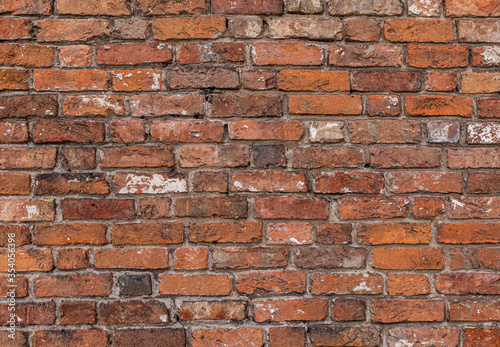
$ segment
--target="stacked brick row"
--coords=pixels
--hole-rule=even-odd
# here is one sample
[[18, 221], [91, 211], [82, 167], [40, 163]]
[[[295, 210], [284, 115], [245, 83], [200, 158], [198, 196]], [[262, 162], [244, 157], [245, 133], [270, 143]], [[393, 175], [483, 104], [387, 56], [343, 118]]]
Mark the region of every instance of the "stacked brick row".
[[[494, 0], [230, 0], [4, 0], [0, 2], [0, 291], [0, 345], [5, 346], [273, 346], [462, 346], [473, 347], [500, 346], [500, 247], [500, 96], [500, 4]], [[15, 239], [17, 338], [9, 338], [8, 272], [9, 244]]]

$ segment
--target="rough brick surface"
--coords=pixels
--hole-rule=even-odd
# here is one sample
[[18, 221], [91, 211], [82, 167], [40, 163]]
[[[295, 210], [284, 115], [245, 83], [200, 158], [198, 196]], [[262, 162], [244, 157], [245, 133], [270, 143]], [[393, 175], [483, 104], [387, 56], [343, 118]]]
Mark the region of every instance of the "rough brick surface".
[[[499, 0], [0, 0], [0, 298], [0, 346], [34, 346], [300, 347], [339, 346], [368, 347], [500, 347], [500, 249], [500, 47]], [[16, 339], [9, 338], [10, 302], [15, 298]], [[13, 259], [17, 278], [9, 279]]]

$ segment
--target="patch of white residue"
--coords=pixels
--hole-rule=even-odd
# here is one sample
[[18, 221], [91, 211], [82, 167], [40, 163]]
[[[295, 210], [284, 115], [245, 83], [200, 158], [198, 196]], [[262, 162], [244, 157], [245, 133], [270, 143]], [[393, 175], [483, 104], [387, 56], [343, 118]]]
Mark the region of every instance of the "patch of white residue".
[[488, 46], [490, 47], [485, 47], [485, 48], [484, 52], [480, 54], [484, 59], [484, 63], [488, 65], [500, 65], [500, 47], [496, 46]]
[[362, 281], [364, 282], [362, 282], [352, 290], [355, 292], [358, 291], [371, 291], [372, 289], [368, 287], [366, 282]]
[[142, 175], [128, 174], [126, 178], [126, 185], [118, 192], [121, 194], [132, 194], [138, 192], [145, 194], [158, 194], [178, 192], [187, 192], [187, 183], [184, 179], [174, 178], [173, 179], [167, 178], [160, 174], [154, 174], [151, 176]]
[[34, 217], [38, 215], [38, 210], [37, 206], [33, 205], [26, 205], [27, 217], [23, 217], [22, 219], [26, 219], [30, 220]]
[[123, 110], [124, 109], [120, 106], [107, 101], [108, 97], [106, 96], [93, 96], [92, 98], [88, 97], [83, 97], [82, 100], [83, 102], [87, 103], [91, 102], [95, 105], [106, 108], [110, 108], [114, 110], [115, 112], [119, 112]]

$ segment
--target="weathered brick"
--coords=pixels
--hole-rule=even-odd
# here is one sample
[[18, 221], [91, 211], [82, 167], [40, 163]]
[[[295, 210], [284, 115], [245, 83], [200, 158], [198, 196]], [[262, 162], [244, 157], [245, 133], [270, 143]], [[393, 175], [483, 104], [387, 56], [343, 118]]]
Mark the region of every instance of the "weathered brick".
[[393, 45], [346, 45], [339, 44], [329, 46], [329, 64], [334, 66], [349, 67], [398, 67], [402, 65], [402, 61], [403, 53], [400, 47]]
[[359, 347], [374, 347], [379, 346], [382, 341], [381, 336], [381, 330], [374, 327], [356, 327], [352, 326], [348, 327], [334, 326], [327, 326], [323, 325], [321, 326], [314, 326], [309, 328], [311, 339], [317, 346], [333, 346], [346, 344]]
[[479, 219], [495, 219], [500, 217], [500, 197], [494, 197], [489, 198], [483, 197], [479, 198], [460, 197], [456, 198], [450, 197], [450, 210], [449, 217], [452, 219], [468, 219], [472, 218]]
[[172, 47], [171, 45], [159, 43], [129, 43], [125, 44], [108, 44], [96, 46], [96, 60], [97, 64], [108, 65], [134, 65], [156, 63], [163, 63], [165, 64], [171, 62], [173, 58]]
[[35, 291], [37, 297], [70, 297], [93, 296], [108, 296], [112, 293], [113, 278], [112, 274], [103, 273], [99, 274], [83, 273], [78, 274], [41, 276], [35, 279]]
[[224, 248], [216, 248], [213, 253], [213, 261], [216, 269], [234, 269], [267, 268], [286, 267], [288, 260], [288, 250], [284, 247], [254, 247], [250, 248], [242, 247], [228, 247]]
[[302, 136], [303, 132], [302, 123], [299, 121], [290, 121], [286, 122], [276, 121], [262, 121], [258, 122], [249, 120], [245, 120], [228, 123], [229, 138], [237, 140], [269, 140], [292, 141], [298, 141]]
[[103, 167], [107, 168], [144, 167], [174, 167], [174, 161], [173, 146], [128, 146], [126, 147], [111, 147], [103, 148], [102, 165]]
[[30, 233], [29, 226], [25, 225], [21, 226], [22, 225], [4, 225], [6, 224], [0, 226], [0, 247], [8, 247], [9, 244], [13, 244], [17, 247], [23, 246], [23, 245], [31, 243], [31, 237]]
[[310, 223], [294, 222], [284, 223], [268, 224], [267, 231], [267, 244], [288, 244], [292, 245], [311, 244], [312, 242], [312, 226]]
[[303, 38], [311, 40], [342, 40], [342, 25], [341, 21], [337, 19], [316, 17], [317, 18], [297, 17], [294, 18], [272, 18], [267, 21], [266, 20], [267, 28], [266, 36], [273, 39], [296, 38]]
[[461, 73], [462, 83], [462, 93], [475, 94], [496, 93], [500, 92], [500, 73], [479, 73], [471, 72], [469, 73]]
[[300, 95], [294, 94], [289, 96], [289, 109], [291, 114], [312, 114], [335, 115], [360, 115], [362, 111], [361, 99], [359, 96], [349, 95]]
[[376, 91], [409, 92], [413, 92], [421, 90], [422, 86], [422, 73], [419, 71], [388, 71], [384, 70], [382, 71], [355, 71], [352, 73], [351, 88], [355, 91], [368, 91], [372, 92]]
[[[54, 267], [52, 252], [51, 250], [31, 249], [18, 249], [14, 252], [15, 256], [15, 268], [16, 272], [36, 272], [34, 271], [46, 272], [51, 271]], [[0, 250], [0, 271], [3, 273], [7, 273], [10, 268], [8, 260], [10, 252], [9, 250]]]
[[292, 43], [266, 42], [268, 43], [260, 42], [252, 45], [252, 58], [255, 65], [321, 65], [324, 60], [324, 54], [321, 47], [313, 45], [306, 45], [305, 43], [297, 42]]
[[154, 91], [162, 89], [162, 72], [159, 70], [112, 70], [111, 74], [113, 86], [113, 90], [120, 91]]
[[101, 245], [107, 243], [106, 236], [106, 227], [104, 224], [96, 223], [67, 223], [63, 224], [56, 224], [52, 225], [46, 224], [40, 224], [35, 226], [34, 231], [34, 238], [33, 243], [37, 245], [65, 245], [80, 244]]
[[314, 192], [324, 194], [335, 194], [358, 193], [379, 194], [383, 193], [383, 189], [385, 185], [385, 180], [383, 174], [377, 173], [371, 173], [347, 171], [336, 171], [332, 172], [318, 172], [314, 181]]
[[77, 169], [85, 170], [92, 169], [96, 167], [96, 148], [76, 147], [72, 147], [70, 148], [61, 148], [59, 153], [61, 154], [62, 167], [67, 170], [79, 170]]
[[104, 347], [109, 346], [109, 337], [107, 331], [96, 329], [79, 330], [74, 329], [74, 330], [67, 329], [65, 330], [60, 330], [36, 331], [33, 337], [33, 344], [40, 347], [59, 346], [82, 345], [87, 344], [98, 347]]
[[467, 123], [467, 143], [484, 144], [495, 144], [500, 142], [500, 123]]
[[161, 173], [163, 172], [135, 172], [131, 173], [123, 172], [115, 173], [114, 181], [116, 192], [119, 194], [158, 194], [188, 192], [187, 181], [187, 176], [181, 173], [171, 172]]
[[458, 22], [458, 37], [460, 42], [485, 43], [500, 43], [500, 23], [496, 20], [488, 21], [462, 20]]
[[443, 223], [439, 225], [439, 242], [445, 243], [460, 244], [489, 243], [500, 243], [500, 236], [496, 231], [500, 224], [496, 223], [466, 222], [460, 223]]
[[193, 197], [189, 198], [176, 198], [176, 212], [178, 217], [214, 217], [236, 219], [245, 218], [247, 215], [247, 202], [246, 198], [240, 197]]
[[306, 70], [283, 70], [278, 73], [279, 83], [279, 89], [287, 91], [350, 91], [349, 73], [346, 71], [328, 71]]
[[164, 269], [169, 268], [169, 256], [167, 248], [125, 248], [121, 249], [97, 249], [95, 253], [94, 268], [116, 269]]
[[353, 121], [349, 123], [350, 130], [351, 134], [350, 138], [352, 143], [372, 144], [373, 143], [419, 143], [421, 140], [421, 134], [420, 123], [416, 121], [384, 120], [368, 120], [366, 121]]
[[389, 333], [388, 339], [389, 347], [396, 347], [400, 344], [405, 343], [409, 343], [425, 345], [428, 344], [433, 345], [436, 347], [455, 347], [459, 345], [460, 339], [460, 329], [453, 327], [397, 327], [389, 329], [388, 335]]
[[83, 67], [92, 65], [92, 47], [88, 45], [73, 45], [69, 46], [60, 47], [59, 59], [62, 67]]
[[183, 274], [167, 275], [159, 275], [160, 282], [159, 287], [159, 293], [162, 295], [185, 295], [208, 296], [213, 296], [230, 295], [232, 288], [232, 281], [226, 274], [212, 275], [205, 274], [201, 275], [187, 275]]
[[256, 2], [252, 1], [244, 0], [236, 0], [231, 3], [227, 3], [226, 1], [222, 0], [211, 0], [212, 8], [212, 13], [233, 14], [281, 14], [283, 11], [283, 0], [264, 0]]
[[367, 99], [367, 112], [369, 116], [388, 116], [393, 117], [398, 116], [401, 112], [401, 103], [399, 97], [394, 95], [369, 95]]
[[477, 322], [496, 321], [500, 321], [500, 300], [450, 300], [450, 321], [472, 321]]
[[346, 41], [351, 41], [372, 42], [379, 41], [380, 37], [381, 29], [380, 23], [378, 20], [366, 18], [354, 18], [352, 19], [347, 19], [345, 22], [346, 37]]
[[185, 168], [206, 167], [240, 167], [247, 166], [250, 161], [249, 147], [246, 145], [222, 145], [218, 146], [202, 145], [186, 145], [181, 148], [180, 155], [180, 166]]
[[424, 274], [410, 274], [402, 273], [398, 274], [396, 273], [394, 274], [388, 274], [387, 281], [387, 291], [389, 295], [401, 295], [408, 296], [425, 295], [430, 293], [430, 282], [428, 276]]
[[28, 79], [30, 78], [29, 74], [29, 70], [23, 69], [0, 69], [0, 90], [28, 90], [29, 86]]
[[464, 347], [481, 347], [484, 343], [488, 344], [493, 345], [500, 343], [500, 328], [465, 328], [465, 338]]
[[204, 114], [203, 104], [204, 100], [202, 95], [189, 94], [185, 95], [162, 95], [148, 94], [146, 95], [136, 95], [130, 98], [130, 110], [132, 116], [144, 116], [148, 117], [153, 116], [165, 116], [169, 115], [176, 116], [198, 116]]
[[228, 192], [228, 185], [229, 175], [227, 172], [219, 171], [197, 171], [192, 174], [191, 179], [192, 177], [193, 190], [196, 192], [217, 192], [224, 193]]
[[444, 265], [444, 253], [442, 248], [435, 247], [421, 248], [407, 248], [400, 247], [396, 248], [378, 248], [373, 250], [373, 267], [380, 269], [405, 270], [436, 270], [443, 269]]
[[431, 121], [427, 123], [428, 139], [430, 143], [457, 143], [460, 138], [460, 126], [459, 122], [453, 121]]
[[396, 0], [377, 0], [373, 1], [365, 0], [334, 0], [329, 3], [329, 13], [332, 15], [372, 15], [379, 16], [400, 15], [403, 10], [402, 4]]
[[480, 67], [497, 67], [500, 65], [499, 54], [500, 56], [500, 51], [497, 46], [485, 46], [473, 48], [472, 53], [472, 62], [473, 66]]
[[245, 71], [242, 71], [242, 86], [247, 89], [254, 90], [267, 90], [276, 88], [277, 86], [276, 72], [271, 70], [249, 70]]
[[139, 213], [142, 218], [147, 219], [157, 219], [170, 218], [170, 212], [172, 201], [169, 197], [145, 197], [139, 199]]
[[440, 91], [444, 92], [455, 91], [458, 86], [458, 78], [456, 73], [452, 72], [453, 73], [435, 72], [431, 72], [425, 75], [426, 90], [431, 91]]
[[0, 318], [2, 322], [2, 325], [7, 326], [9, 325], [8, 321], [12, 312], [16, 315], [16, 325], [20, 326], [37, 325], [50, 325], [55, 323], [55, 304], [51, 302], [25, 302], [23, 303], [18, 303], [14, 312], [8, 309], [8, 304], [4, 304], [0, 305]]
[[372, 321], [382, 323], [422, 322], [439, 322], [444, 320], [445, 312], [445, 305], [444, 301], [438, 300], [426, 300], [422, 299], [418, 300], [394, 300], [376, 299], [372, 301], [372, 310], [373, 312]]
[[374, 147], [370, 154], [370, 163], [372, 168], [427, 168], [440, 166], [441, 158], [441, 148], [410, 147]]
[[0, 209], [2, 212], [0, 215], [0, 221], [5, 222], [13, 222], [54, 221], [55, 217], [55, 208], [53, 199], [15, 199], [12, 198], [8, 199], [0, 199]]
[[316, 242], [323, 244], [346, 244], [350, 243], [352, 239], [351, 235], [352, 229], [352, 225], [348, 223], [326, 223], [318, 226], [316, 230]]
[[52, 2], [49, 0], [32, 0], [28, 1], [24, 0], [5, 0], [0, 5], [0, 13], [10, 13], [14, 15], [33, 14], [44, 15], [48, 15], [52, 13]]
[[398, 172], [392, 174], [393, 181], [392, 182], [392, 191], [397, 194], [419, 192], [442, 193], [462, 193], [463, 189], [462, 184], [462, 174], [453, 172]]
[[340, 212], [341, 219], [360, 219], [383, 218], [397, 218], [406, 216], [408, 214], [409, 206], [409, 199], [405, 197], [387, 197], [383, 196], [377, 197], [363, 197], [359, 196], [355, 197], [349, 197], [338, 199], [338, 205]]
[[123, 121], [111, 121], [110, 123], [111, 137], [113, 142], [125, 143], [140, 142], [144, 142], [146, 137], [145, 132], [145, 127], [144, 123], [140, 120], [125, 120]]
[[80, 69], [78, 70], [35, 70], [33, 77], [34, 81], [34, 89], [41, 91], [69, 91], [108, 90], [108, 72], [100, 70], [86, 70]]
[[109, 37], [110, 33], [110, 24], [108, 20], [102, 19], [66, 19], [58, 18], [56, 19], [45, 19], [37, 21], [36, 25], [38, 28], [37, 41], [44, 42], [82, 41], [90, 41]]
[[135, 216], [134, 200], [130, 199], [73, 199], [69, 198], [61, 201], [62, 214], [64, 219], [74, 220], [77, 219], [133, 219]]
[[168, 87], [172, 89], [190, 89], [194, 88], [199, 89], [215, 88], [222, 89], [237, 89], [240, 85], [240, 81], [238, 72], [232, 68], [216, 67], [200, 67], [196, 68], [185, 68], [173, 70], [168, 70], [166, 73]]
[[255, 301], [253, 303], [254, 318], [256, 322], [272, 322], [295, 321], [316, 321], [323, 320], [328, 314], [328, 304], [326, 301], [317, 299], [294, 299], [290, 300], [277, 300]]
[[408, 12], [410, 16], [438, 17], [440, 16], [441, 12], [441, 0], [408, 0]]
[[301, 327], [273, 327], [269, 329], [269, 338], [271, 347], [303, 347], [306, 342], [306, 333], [305, 328]]
[[146, 39], [146, 33], [149, 27], [149, 23], [147, 21], [138, 19], [118, 19], [114, 21], [114, 28], [112, 33], [113, 37], [120, 39]]
[[353, 269], [365, 267], [366, 263], [366, 249], [359, 247], [350, 247], [341, 246], [337, 247], [310, 247], [298, 250], [295, 262], [298, 267], [307, 269], [324, 268], [330, 269], [335, 268], [346, 268]]
[[176, 47], [176, 63], [181, 64], [216, 63], [245, 62], [245, 46], [241, 43], [208, 43], [204, 44], [194, 43], [183, 43]]
[[445, 197], [415, 197], [413, 204], [413, 214], [415, 218], [432, 219], [445, 213]]
[[260, 328], [246, 328], [226, 329], [216, 328], [218, 329], [193, 330], [191, 336], [191, 345], [194, 347], [203, 347], [209, 344], [213, 344], [222, 343], [228, 345], [235, 345], [244, 341], [245, 345], [249, 347], [256, 347], [263, 346], [264, 342], [264, 331]]
[[60, 314], [61, 318], [60, 320], [60, 324], [65, 325], [78, 325], [95, 324], [97, 320], [96, 317], [96, 302], [84, 301], [82, 302], [62, 302], [59, 307]]
[[154, 0], [138, 0], [137, 5], [137, 9], [141, 11], [145, 15], [186, 14], [203, 14], [208, 12], [208, 2], [205, 0], [190, 0], [189, 2], [173, 0], [164, 1], [158, 2]]
[[0, 195], [22, 195], [29, 194], [30, 190], [30, 174], [12, 173], [0, 173]]
[[151, 137], [155, 140], [169, 142], [223, 142], [224, 138], [224, 127], [223, 122], [206, 120], [188, 120], [184, 121], [156, 121], [151, 124], [150, 129]]
[[478, 0], [464, 1], [466, 0], [446, 0], [445, 4], [446, 6], [446, 15], [452, 17], [500, 17], [500, 12], [498, 8], [496, 8], [495, 4]]
[[381, 294], [382, 293], [383, 287], [383, 279], [380, 275], [367, 273], [363, 274], [358, 274], [345, 273], [341, 274], [313, 274], [311, 277], [311, 293], [314, 295], [323, 295], [327, 294], [344, 295]]
[[238, 38], [258, 38], [262, 33], [264, 29], [264, 23], [262, 17], [252, 16], [238, 16], [229, 19], [228, 24], [228, 31], [231, 37]]
[[330, 148], [312, 147], [296, 147], [293, 151], [293, 168], [306, 168], [306, 169], [327, 167], [332, 168], [338, 168], [342, 167], [351, 168], [361, 167], [364, 162], [363, 153], [362, 149], [355, 147], [334, 147]]
[[84, 96], [66, 96], [63, 107], [65, 115], [76, 116], [84, 116], [88, 115], [97, 116], [121, 116], [125, 114], [124, 96], [116, 95], [88, 95]]
[[212, 222], [207, 223], [191, 223], [190, 227], [189, 240], [195, 243], [203, 242], [216, 243], [252, 243], [260, 241], [262, 237], [262, 224], [258, 222], [240, 222], [234, 223]]
[[500, 281], [499, 283], [500, 275], [497, 273], [440, 273], [436, 275], [436, 291], [442, 294], [453, 295], [465, 295], [469, 294], [490, 295], [498, 295], [500, 292]]
[[281, 272], [252, 273], [246, 274], [241, 274], [236, 276], [236, 289], [238, 293], [251, 295], [276, 293], [280, 294], [303, 293], [306, 291], [306, 277], [305, 273], [301, 271], [286, 270]]
[[448, 20], [420, 19], [394, 19], [386, 22], [384, 26], [384, 34], [387, 40], [391, 42], [408, 42], [441, 43], [449, 43], [454, 40], [454, 33], [453, 22]]
[[129, 297], [135, 296], [152, 295], [152, 283], [150, 275], [123, 275], [118, 278], [118, 284], [120, 292], [120, 296], [124, 296]]
[[451, 148], [447, 150], [447, 157], [448, 167], [457, 169], [460, 168], [500, 168], [500, 151], [495, 148]]
[[438, 46], [416, 45], [408, 45], [406, 59], [408, 64], [413, 67], [422, 68], [447, 68], [468, 67], [468, 59], [469, 51], [467, 46]]
[[222, 117], [271, 117], [275, 116], [277, 117], [282, 115], [282, 103], [280, 95], [268, 94], [214, 94], [209, 101], [210, 109], [210, 117]]
[[179, 315], [180, 320], [188, 321], [195, 320], [220, 320], [243, 321], [246, 317], [247, 305], [245, 301], [232, 301], [227, 300], [223, 301], [210, 301], [182, 302]]
[[184, 236], [184, 224], [180, 222], [175, 222], [165, 223], [141, 223], [117, 224], [113, 226], [112, 235], [112, 240], [113, 244], [118, 246], [123, 245], [149, 245], [172, 244], [182, 243]]
[[208, 269], [208, 249], [203, 247], [184, 247], [182, 248], [177, 248], [174, 253], [174, 268], [182, 270], [189, 270]]
[[84, 174], [58, 173], [50, 173], [46, 174], [38, 174], [35, 178], [35, 195], [47, 195], [82, 194], [101, 195], [108, 194], [110, 190], [109, 184], [106, 180], [106, 175], [102, 173]]
[[23, 122], [0, 122], [0, 143], [22, 143], [28, 141], [28, 130], [27, 123]]
[[[0, 64], [7, 66], [15, 66], [38, 67], [51, 67], [55, 56], [55, 51], [53, 47], [41, 46], [43, 45], [27, 44], [3, 43], [0, 46]], [[31, 98], [45, 98], [41, 96], [30, 95]], [[30, 98], [27, 96], [22, 96], [25, 98]], [[16, 97], [20, 99], [20, 96]]]
[[260, 218], [265, 219], [327, 219], [329, 210], [329, 205], [326, 199], [314, 197], [276, 197], [272, 198], [259, 198], [255, 199], [254, 206], [255, 210]]
[[231, 191], [236, 192], [242, 191], [253, 192], [307, 192], [307, 177], [303, 174], [299, 174], [275, 171], [266, 171], [264, 172], [243, 172], [233, 173], [231, 177]]
[[121, 301], [107, 302], [99, 304], [99, 309], [100, 323], [104, 325], [131, 324], [164, 324], [169, 322], [169, 313], [167, 308], [163, 302], [152, 300], [145, 301], [133, 300], [128, 301]]
[[100, 122], [70, 121], [37, 121], [33, 122], [32, 134], [34, 143], [61, 143], [65, 142], [80, 143], [96, 143], [103, 142], [105, 137], [105, 130], [104, 123]]
[[366, 320], [365, 312], [366, 310], [366, 304], [363, 300], [353, 299], [336, 299], [333, 301], [332, 312], [332, 319], [335, 321], [362, 321]]

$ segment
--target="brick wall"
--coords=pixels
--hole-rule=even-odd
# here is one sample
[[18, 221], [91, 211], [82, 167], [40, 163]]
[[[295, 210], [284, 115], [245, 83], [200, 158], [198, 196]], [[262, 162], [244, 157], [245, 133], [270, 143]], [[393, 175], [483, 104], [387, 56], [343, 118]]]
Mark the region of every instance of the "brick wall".
[[[500, 346], [500, 280], [500, 121], [500, 7], [499, 0], [30, 0], [0, 0], [0, 210], [0, 346], [174, 346], [286, 346], [402, 346], [483, 347]], [[11, 244], [16, 244], [16, 339], [9, 339], [8, 273]]]

